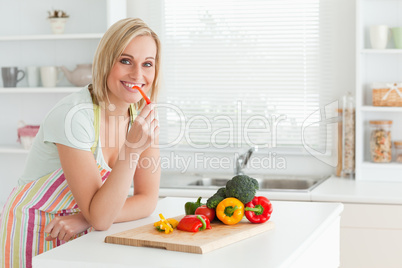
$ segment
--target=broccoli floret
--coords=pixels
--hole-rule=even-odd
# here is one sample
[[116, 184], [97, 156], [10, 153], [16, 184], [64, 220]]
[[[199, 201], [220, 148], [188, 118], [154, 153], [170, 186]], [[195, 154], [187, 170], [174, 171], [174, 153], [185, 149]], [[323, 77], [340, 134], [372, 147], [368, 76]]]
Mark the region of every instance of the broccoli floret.
[[226, 187], [226, 197], [233, 197], [238, 199], [243, 203], [245, 204], [251, 201], [254, 197], [256, 193], [256, 190], [259, 190], [258, 181], [246, 175], [237, 175], [227, 182]]
[[219, 188], [217, 192], [207, 200], [206, 206], [209, 208], [214, 209], [217, 207], [220, 202], [226, 198], [226, 191], [225, 187], [221, 187], [223, 188]]
[[256, 190], [260, 189], [259, 188], [259, 184], [257, 180], [253, 178], [249, 177], [251, 180]]

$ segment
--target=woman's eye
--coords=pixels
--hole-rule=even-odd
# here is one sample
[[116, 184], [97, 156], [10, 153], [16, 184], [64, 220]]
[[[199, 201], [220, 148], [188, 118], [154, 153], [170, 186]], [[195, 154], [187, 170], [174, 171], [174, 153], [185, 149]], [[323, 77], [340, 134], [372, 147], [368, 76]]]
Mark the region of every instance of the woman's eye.
[[152, 67], [153, 66], [151, 62], [147, 62], [142, 65], [145, 67]]
[[121, 59], [120, 62], [124, 64], [130, 64], [130, 61], [127, 59]]

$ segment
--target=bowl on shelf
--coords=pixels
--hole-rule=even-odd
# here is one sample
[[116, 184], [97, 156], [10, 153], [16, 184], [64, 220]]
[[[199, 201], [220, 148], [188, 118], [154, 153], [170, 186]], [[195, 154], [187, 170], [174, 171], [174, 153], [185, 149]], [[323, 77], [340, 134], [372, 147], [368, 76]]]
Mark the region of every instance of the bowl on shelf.
[[18, 134], [18, 143], [19, 141], [22, 145], [24, 149], [28, 150], [32, 147], [33, 141], [37, 134], [39, 130], [40, 125], [25, 125], [25, 123], [21, 122], [20, 121], [20, 126], [17, 130]]

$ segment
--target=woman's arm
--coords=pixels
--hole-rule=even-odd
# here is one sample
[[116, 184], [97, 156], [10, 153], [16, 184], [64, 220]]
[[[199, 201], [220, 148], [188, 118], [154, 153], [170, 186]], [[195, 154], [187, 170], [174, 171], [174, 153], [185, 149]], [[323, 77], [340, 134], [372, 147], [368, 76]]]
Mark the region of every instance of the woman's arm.
[[[140, 157], [134, 177], [134, 196], [127, 198], [125, 204], [114, 222], [122, 222], [134, 220], [148, 216], [153, 212], [157, 203], [158, 197], [160, 178], [160, 156], [159, 149], [155, 148], [148, 148]], [[57, 216], [46, 226], [44, 231], [50, 235], [46, 237], [47, 242], [57, 238], [60, 240], [69, 241], [73, 236], [86, 230], [91, 226], [86, 220], [82, 213], [79, 213], [67, 216]]]
[[47, 241], [51, 241], [57, 238], [60, 240], [69, 241], [73, 237], [78, 234], [83, 232], [91, 227], [82, 214], [83, 213], [77, 213], [72, 215], [64, 216], [57, 216], [45, 227], [44, 232], [50, 234], [44, 239]]
[[160, 176], [161, 172], [160, 167], [160, 154], [159, 149], [150, 147], [142, 153], [138, 162], [134, 177], [134, 195], [128, 198], [125, 203], [115, 222], [121, 222], [134, 220], [149, 216], [154, 210], [158, 200], [159, 192]]
[[[146, 157], [159, 157], [158, 149], [150, 148], [150, 144], [154, 141], [159, 132], [158, 122], [154, 118], [154, 113], [151, 105], [146, 105], [134, 122], [129, 132], [126, 144], [122, 146], [117, 160], [114, 167], [105, 183], [102, 185], [100, 175], [91, 152], [83, 151], [59, 144], [57, 144], [61, 163], [66, 179], [76, 201], [83, 215], [89, 224], [98, 230], [106, 230], [116, 221], [118, 216], [130, 211], [130, 216], [122, 216], [131, 219], [143, 217], [150, 214], [150, 210], [155, 206], [152, 201], [156, 204], [157, 198], [157, 191], [156, 186], [159, 185], [159, 180], [155, 179], [158, 173], [152, 174], [139, 167], [138, 172], [136, 170], [139, 159]], [[126, 202], [132, 180], [134, 176], [134, 182], [140, 185], [135, 185], [137, 197], [132, 198]], [[151, 174], [149, 182], [146, 177]], [[120, 212], [124, 208], [124, 212]]]

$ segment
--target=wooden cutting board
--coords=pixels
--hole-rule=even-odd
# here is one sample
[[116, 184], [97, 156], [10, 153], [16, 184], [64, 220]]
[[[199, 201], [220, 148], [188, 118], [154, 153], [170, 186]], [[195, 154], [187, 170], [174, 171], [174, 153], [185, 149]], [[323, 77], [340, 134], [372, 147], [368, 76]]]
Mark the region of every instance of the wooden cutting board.
[[[247, 219], [243, 219], [242, 221], [234, 225], [228, 225], [218, 222], [213, 222], [211, 225], [212, 229], [208, 229], [194, 233], [190, 232], [182, 231], [175, 229], [172, 233], [168, 234], [156, 230], [153, 224], [149, 224], [112, 235], [106, 237], [104, 242], [108, 243], [142, 247], [150, 247], [183, 252], [203, 254], [261, 233], [273, 229], [275, 225], [271, 220], [262, 224], [252, 224]], [[174, 218], [180, 220], [184, 215]]]

